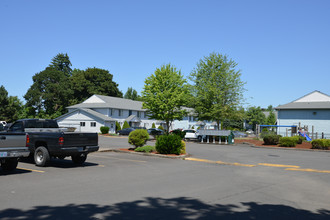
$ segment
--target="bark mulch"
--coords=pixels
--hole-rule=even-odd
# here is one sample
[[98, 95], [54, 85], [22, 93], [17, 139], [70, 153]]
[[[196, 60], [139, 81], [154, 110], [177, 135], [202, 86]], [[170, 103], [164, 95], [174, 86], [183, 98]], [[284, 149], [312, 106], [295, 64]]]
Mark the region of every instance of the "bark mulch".
[[[256, 146], [269, 147], [281, 147], [278, 145], [264, 145], [264, 142], [262, 140], [258, 140], [251, 138], [242, 138], [238, 139], [234, 139], [235, 143], [247, 143], [252, 144]], [[311, 143], [309, 142], [304, 142], [301, 144], [297, 144], [296, 147], [292, 147], [292, 148], [301, 149], [311, 149], [312, 147]], [[288, 147], [284, 147], [282, 148], [286, 148]]]

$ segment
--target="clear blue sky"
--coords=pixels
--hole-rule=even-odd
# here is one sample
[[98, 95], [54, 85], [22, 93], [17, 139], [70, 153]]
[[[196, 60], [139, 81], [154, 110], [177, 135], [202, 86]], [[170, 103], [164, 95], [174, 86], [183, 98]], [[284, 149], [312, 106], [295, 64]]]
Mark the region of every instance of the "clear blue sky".
[[270, 105], [276, 106], [290, 102], [313, 91], [317, 90], [330, 95], [330, 0], [169, 0], [87, 0], [0, 0], [0, 76], [1, 80], [0, 85], [4, 85], [11, 96], [18, 96], [22, 101], [24, 95], [32, 84], [32, 76], [46, 68], [57, 53], [67, 53], [72, 63], [72, 68], [85, 69], [89, 67], [95, 67], [109, 70], [118, 84], [121, 91], [125, 93], [128, 87], [132, 87], [140, 93], [143, 88], [145, 78], [151, 75], [157, 67], [169, 63], [175, 65], [185, 76], [189, 75], [199, 60], [213, 52], [225, 54], [238, 63], [238, 67], [242, 72], [242, 80], [246, 82], [246, 90], [244, 94], [249, 106], [257, 106], [266, 107]]

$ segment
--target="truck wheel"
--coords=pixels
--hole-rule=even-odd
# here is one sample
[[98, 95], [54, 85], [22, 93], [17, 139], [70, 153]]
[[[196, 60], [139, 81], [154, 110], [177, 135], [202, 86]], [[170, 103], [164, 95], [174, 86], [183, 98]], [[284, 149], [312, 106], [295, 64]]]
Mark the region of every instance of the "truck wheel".
[[17, 158], [9, 158], [11, 159], [6, 159], [5, 162], [1, 163], [2, 170], [5, 171], [11, 171], [15, 170], [18, 164], [18, 162]]
[[44, 167], [44, 166], [48, 165], [49, 161], [50, 163], [50, 158], [49, 153], [47, 149], [48, 148], [46, 148], [42, 146], [41, 146], [37, 148], [34, 153], [34, 159], [36, 166], [40, 166]]
[[87, 154], [81, 154], [77, 155], [71, 156], [73, 163], [81, 165], [82, 164], [86, 161], [87, 157]]

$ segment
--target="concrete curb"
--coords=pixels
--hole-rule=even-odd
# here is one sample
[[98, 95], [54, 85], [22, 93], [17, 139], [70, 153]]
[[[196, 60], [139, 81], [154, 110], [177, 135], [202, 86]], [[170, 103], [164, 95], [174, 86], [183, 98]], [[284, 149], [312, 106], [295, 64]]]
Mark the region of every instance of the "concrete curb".
[[124, 151], [117, 149], [101, 149], [98, 151], [96, 152], [110, 152], [125, 153], [141, 155], [146, 156], [153, 156], [162, 158], [177, 159], [182, 159], [186, 158], [190, 156], [189, 154], [183, 155], [174, 156], [173, 154], [173, 156], [158, 154], [148, 153], [140, 152]]

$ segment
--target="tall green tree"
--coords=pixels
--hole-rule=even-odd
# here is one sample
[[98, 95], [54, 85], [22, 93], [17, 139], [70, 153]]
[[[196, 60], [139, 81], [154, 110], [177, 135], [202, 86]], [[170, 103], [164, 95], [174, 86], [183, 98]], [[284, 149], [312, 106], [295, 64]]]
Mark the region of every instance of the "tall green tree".
[[64, 72], [58, 70], [53, 67], [47, 67], [45, 70], [38, 73], [33, 76], [33, 83], [26, 93], [24, 97], [26, 100], [26, 106], [31, 109], [30, 113], [35, 117], [41, 116], [53, 118], [62, 114], [66, 112], [65, 107], [69, 105], [69, 101], [72, 95], [72, 91], [70, 85], [69, 76]]
[[275, 125], [276, 121], [276, 117], [274, 112], [272, 111], [270, 112], [269, 113], [269, 114], [266, 119], [266, 124], [269, 125]]
[[127, 90], [127, 91], [124, 96], [125, 99], [138, 100], [139, 98], [138, 92], [134, 89], [131, 87], [130, 86]]
[[171, 125], [174, 120], [181, 120], [188, 113], [180, 108], [187, 103], [188, 86], [186, 80], [182, 77], [181, 71], [179, 71], [173, 66], [168, 64], [156, 69], [154, 73], [150, 76], [146, 78], [144, 88], [142, 92], [143, 100], [143, 108], [148, 109], [147, 115], [153, 119], [165, 121], [166, 125], [166, 131], [168, 132]]
[[9, 104], [8, 96], [8, 92], [7, 91], [3, 85], [1, 85], [0, 88], [0, 120], [4, 120], [6, 121], [8, 120], [7, 109], [7, 108]]
[[51, 63], [50, 66], [51, 67], [66, 74], [67, 76], [71, 76], [72, 72], [71, 66], [72, 66], [71, 62], [68, 55], [67, 54], [59, 53], [53, 58]]
[[222, 122], [226, 119], [231, 119], [235, 118], [238, 111], [237, 110], [240, 106], [243, 100], [244, 84], [246, 83], [241, 80], [241, 71], [234, 69], [237, 67], [237, 63], [230, 59], [225, 55], [217, 53], [211, 53], [210, 55], [200, 60], [196, 67], [192, 72], [189, 79], [194, 83], [191, 87], [192, 93], [194, 97], [194, 107], [200, 120], [216, 121], [219, 129]]
[[91, 96], [95, 94], [102, 95], [112, 96], [117, 97], [121, 97], [123, 96], [122, 92], [118, 89], [118, 84], [113, 81], [113, 75], [107, 70], [96, 68], [89, 68], [85, 70], [74, 69], [71, 79], [71, 87], [73, 91], [73, 97], [70, 104], [75, 104], [83, 101]]
[[23, 110], [23, 103], [19, 100], [17, 96], [8, 96], [8, 93], [4, 86], [1, 86], [0, 89], [0, 120], [3, 120], [9, 123], [13, 122], [20, 118]]
[[266, 122], [266, 117], [263, 111], [260, 107], [249, 107], [246, 113], [246, 118], [249, 124], [252, 125], [252, 129], [255, 130], [256, 126], [256, 124], [265, 124]]

